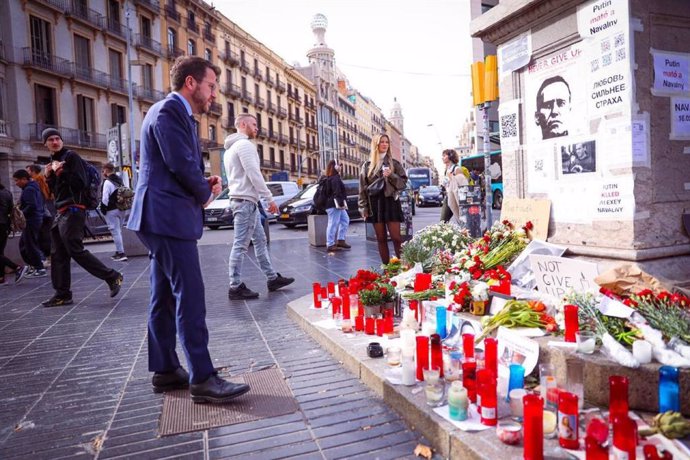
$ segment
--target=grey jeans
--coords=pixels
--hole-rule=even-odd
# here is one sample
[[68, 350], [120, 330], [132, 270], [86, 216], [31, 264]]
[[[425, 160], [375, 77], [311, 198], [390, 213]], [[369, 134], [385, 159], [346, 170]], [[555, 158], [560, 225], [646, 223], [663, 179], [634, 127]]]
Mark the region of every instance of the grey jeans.
[[260, 215], [257, 204], [247, 201], [235, 201], [231, 200], [230, 203], [233, 213], [234, 231], [234, 239], [232, 248], [229, 259], [230, 288], [236, 288], [242, 283], [241, 278], [241, 270], [244, 257], [248, 249], [250, 242], [253, 242], [255, 254], [261, 269], [269, 281], [278, 277], [272, 266], [268, 250], [267, 242], [263, 227], [260, 222]]

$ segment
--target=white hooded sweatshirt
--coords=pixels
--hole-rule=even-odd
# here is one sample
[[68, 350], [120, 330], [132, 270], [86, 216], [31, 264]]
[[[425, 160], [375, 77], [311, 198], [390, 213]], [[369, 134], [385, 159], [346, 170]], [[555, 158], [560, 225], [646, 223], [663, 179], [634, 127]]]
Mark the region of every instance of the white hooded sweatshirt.
[[229, 198], [243, 199], [258, 203], [260, 198], [265, 198], [269, 203], [274, 198], [266, 185], [260, 170], [259, 158], [256, 147], [249, 139], [247, 135], [240, 133], [234, 133], [227, 137], [224, 144], [226, 151], [224, 157], [224, 166], [228, 183]]

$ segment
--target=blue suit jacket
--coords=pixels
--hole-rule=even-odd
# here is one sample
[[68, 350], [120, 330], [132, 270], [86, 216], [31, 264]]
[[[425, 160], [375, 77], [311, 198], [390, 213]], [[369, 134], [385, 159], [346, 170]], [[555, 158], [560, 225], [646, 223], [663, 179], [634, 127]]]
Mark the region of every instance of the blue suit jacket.
[[141, 132], [139, 176], [128, 226], [131, 230], [151, 233], [186, 240], [197, 240], [202, 236], [203, 224], [203, 206], [211, 196], [211, 189], [204, 175], [204, 164], [193, 121], [182, 102], [173, 95], [168, 95], [165, 99], [153, 105], [144, 119]]

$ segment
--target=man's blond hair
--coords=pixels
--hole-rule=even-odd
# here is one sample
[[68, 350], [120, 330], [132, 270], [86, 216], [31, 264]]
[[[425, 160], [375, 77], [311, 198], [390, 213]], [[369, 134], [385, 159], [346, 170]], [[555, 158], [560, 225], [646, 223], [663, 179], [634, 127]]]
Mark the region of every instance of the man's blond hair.
[[239, 129], [241, 123], [243, 123], [247, 118], [251, 118], [256, 120], [256, 118], [254, 115], [247, 113], [242, 113], [235, 118], [234, 124], [235, 128]]

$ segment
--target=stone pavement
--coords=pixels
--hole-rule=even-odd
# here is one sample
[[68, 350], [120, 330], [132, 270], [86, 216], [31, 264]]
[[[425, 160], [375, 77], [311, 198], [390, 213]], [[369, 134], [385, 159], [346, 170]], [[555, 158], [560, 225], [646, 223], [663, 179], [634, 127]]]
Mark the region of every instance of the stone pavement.
[[289, 301], [309, 293], [313, 280], [333, 280], [353, 274], [356, 268], [374, 266], [379, 262], [375, 245], [358, 236], [351, 240], [354, 250], [329, 257], [323, 249], [311, 249], [305, 240], [280, 240], [271, 242], [271, 254], [278, 272], [298, 279], [292, 286], [270, 294], [254, 257], [244, 262], [245, 283], [262, 294], [259, 300], [230, 302], [227, 298], [228, 243], [199, 246], [205, 280], [211, 355], [217, 367], [226, 368], [234, 375], [276, 364], [282, 369], [301, 410], [290, 415], [192, 433], [161, 438], [156, 434], [164, 396], [152, 393], [147, 363], [146, 321], [149, 290], [147, 258], [138, 257], [122, 263], [106, 259], [111, 252], [96, 254], [110, 265], [121, 267], [125, 280], [120, 296], [110, 299], [105, 284], [73, 264], [74, 305], [48, 309], [39, 304], [53, 294], [49, 278], [28, 279], [19, 284], [0, 287], [0, 328], [3, 338], [0, 348], [0, 458], [192, 458], [196, 459], [225, 458], [413, 458], [412, 450], [424, 438], [405, 425], [400, 416], [288, 319], [285, 306]]

